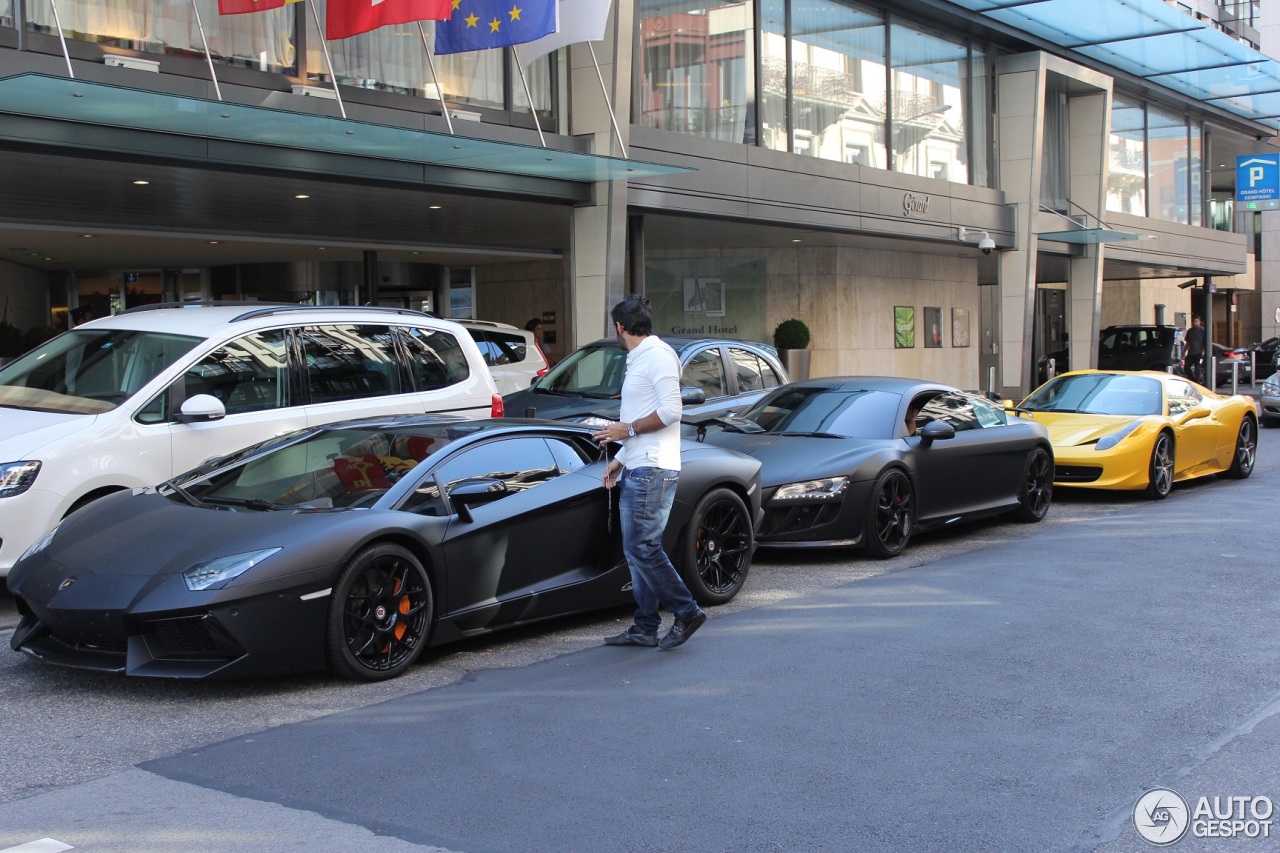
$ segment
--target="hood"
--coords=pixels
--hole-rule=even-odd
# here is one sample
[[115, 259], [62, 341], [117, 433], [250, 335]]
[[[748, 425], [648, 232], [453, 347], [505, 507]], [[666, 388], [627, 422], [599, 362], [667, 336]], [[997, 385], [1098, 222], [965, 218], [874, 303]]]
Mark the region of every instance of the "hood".
[[0, 406], [0, 462], [19, 461], [31, 456], [35, 450], [39, 448], [91, 427], [97, 420], [97, 415], [73, 414], [56, 412], [36, 411]]
[[1038, 412], [1033, 413], [1034, 420], [1044, 425], [1047, 429], [1051, 444], [1056, 447], [1072, 447], [1092, 443], [1136, 420], [1141, 420], [1140, 416]]
[[620, 401], [615, 398], [605, 399], [536, 391], [531, 387], [503, 396], [504, 405], [507, 415], [511, 417], [524, 417], [527, 408], [536, 408], [536, 418], [561, 419], [578, 415], [598, 414], [613, 419], [618, 419], [620, 408]]
[[860, 460], [886, 445], [886, 441], [848, 438], [828, 438], [776, 435], [764, 433], [748, 434], [710, 429], [705, 440], [707, 444], [734, 450], [761, 460], [761, 485], [765, 488], [823, 477], [851, 474]]

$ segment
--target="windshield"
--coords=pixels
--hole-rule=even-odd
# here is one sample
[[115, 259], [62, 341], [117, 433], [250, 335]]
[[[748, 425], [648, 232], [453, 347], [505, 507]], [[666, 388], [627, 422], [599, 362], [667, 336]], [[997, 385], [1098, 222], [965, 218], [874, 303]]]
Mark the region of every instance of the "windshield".
[[485, 428], [484, 424], [457, 422], [381, 429], [360, 427], [324, 429], [305, 435], [301, 440], [281, 442], [277, 439], [259, 446], [264, 452], [249, 457], [243, 464], [230, 467], [220, 464], [212, 474], [198, 469], [172, 481], [197, 501], [217, 505], [245, 505], [255, 508], [308, 506], [318, 508], [365, 506], [375, 501], [421, 461], [455, 441]]
[[1159, 380], [1139, 376], [1101, 373], [1071, 375], [1056, 378], [1038, 389], [1021, 403], [1019, 408], [1032, 411], [1051, 411], [1114, 415], [1156, 415], [1164, 413], [1161, 384]]
[[619, 397], [626, 368], [626, 354], [620, 345], [605, 344], [578, 349], [556, 365], [534, 386], [535, 391], [547, 393], [584, 396], [602, 399], [610, 399]]
[[0, 406], [74, 414], [100, 414], [116, 408], [199, 343], [199, 338], [160, 333], [110, 329], [78, 329], [60, 335], [0, 370]]
[[854, 438], [888, 439], [892, 437], [901, 400], [901, 395], [880, 391], [800, 387], [785, 388], [766, 397], [743, 413], [743, 417], [755, 422], [767, 432], [777, 434], [828, 434]]

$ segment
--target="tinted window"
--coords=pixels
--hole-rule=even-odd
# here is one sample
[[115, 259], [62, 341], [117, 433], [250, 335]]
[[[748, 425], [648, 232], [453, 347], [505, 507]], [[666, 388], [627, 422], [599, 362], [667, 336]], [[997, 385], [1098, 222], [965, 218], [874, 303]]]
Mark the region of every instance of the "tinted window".
[[1035, 411], [1060, 411], [1118, 415], [1147, 415], [1163, 413], [1161, 386], [1160, 381], [1140, 376], [1113, 374], [1082, 374], [1056, 378], [1037, 390], [1022, 403], [1020, 407]]
[[568, 473], [578, 470], [588, 464], [589, 460], [585, 458], [577, 445], [569, 441], [558, 439], [548, 438], [547, 443], [551, 450], [557, 465], [562, 473]]
[[408, 356], [410, 370], [416, 390], [421, 391], [440, 389], [465, 380], [470, 374], [470, 368], [460, 343], [453, 335], [439, 331], [414, 327], [409, 327], [401, 330]]
[[944, 393], [933, 397], [921, 410], [916, 423], [922, 424], [932, 420], [942, 421], [949, 424], [957, 431], [987, 428], [1007, 424], [1005, 412], [979, 397], [958, 393]]
[[211, 395], [222, 401], [228, 415], [283, 407], [291, 404], [287, 379], [287, 354], [284, 331], [269, 330], [250, 334], [221, 346], [186, 371], [181, 379], [184, 400], [199, 394]]
[[695, 354], [684, 367], [681, 379], [681, 387], [696, 387], [703, 391], [707, 399], [726, 396], [727, 390], [721, 355], [719, 348], [710, 348]]
[[390, 327], [342, 324], [319, 327], [304, 327], [298, 334], [312, 404], [402, 393], [403, 388], [398, 360]]
[[772, 433], [824, 433], [857, 438], [891, 438], [894, 434], [901, 395], [878, 391], [800, 387], [784, 388], [761, 400], [742, 415]]
[[736, 376], [738, 393], [744, 393], [776, 387], [781, 384], [775, 371], [762, 359], [750, 351], [731, 347], [729, 350], [732, 367]]
[[619, 396], [626, 369], [626, 354], [620, 346], [586, 347], [575, 351], [552, 368], [549, 373], [536, 384], [539, 389], [606, 399]]

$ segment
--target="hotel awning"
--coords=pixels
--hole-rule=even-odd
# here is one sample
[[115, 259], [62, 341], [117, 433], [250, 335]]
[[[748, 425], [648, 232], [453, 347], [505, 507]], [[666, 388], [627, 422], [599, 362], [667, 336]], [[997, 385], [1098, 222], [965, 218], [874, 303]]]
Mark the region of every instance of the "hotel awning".
[[272, 108], [232, 103], [28, 72], [0, 79], [0, 113], [155, 132], [483, 171], [487, 172], [579, 182], [594, 182], [691, 172], [689, 168], [406, 128]]
[[958, 6], [1167, 88], [1275, 130], [1280, 130], [1280, 63], [1158, 0], [949, 0]]

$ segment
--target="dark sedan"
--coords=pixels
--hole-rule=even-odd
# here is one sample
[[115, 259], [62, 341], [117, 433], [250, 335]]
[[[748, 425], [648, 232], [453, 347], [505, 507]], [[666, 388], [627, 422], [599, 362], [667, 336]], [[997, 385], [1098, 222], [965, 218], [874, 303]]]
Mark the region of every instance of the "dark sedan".
[[[745, 409], [770, 390], [787, 382], [788, 378], [774, 348], [761, 343], [713, 338], [672, 336], [661, 338], [679, 354], [682, 368], [681, 384], [686, 417], [700, 417]], [[603, 417], [616, 416], [626, 365], [626, 353], [616, 339], [604, 339], [579, 347], [527, 389], [503, 396], [505, 412], [517, 416], [533, 412], [539, 417], [563, 419], [592, 415]]]
[[[72, 515], [38, 541], [16, 564], [8, 579], [21, 619], [11, 647], [55, 664], [143, 676], [182, 678], [235, 677], [324, 669], [361, 681], [398, 676], [427, 647], [507, 627], [632, 601], [629, 572], [621, 553], [616, 503], [600, 482], [605, 461], [586, 428], [559, 422], [521, 419], [468, 421], [443, 415], [346, 421], [302, 431], [210, 463], [157, 489], [115, 493]], [[682, 452], [682, 472], [664, 543], [700, 603], [721, 604], [736, 595], [749, 572], [760, 506], [758, 460], [688, 441]]]
[[863, 546], [875, 557], [892, 557], [903, 551], [912, 533], [1005, 512], [1027, 523], [1042, 520], [1050, 506], [1054, 468], [1052, 449], [1044, 426], [1008, 413], [984, 396], [933, 383], [888, 377], [837, 377], [795, 383], [776, 390], [738, 417], [702, 422], [706, 442], [755, 456], [762, 461], [764, 520], [756, 535], [761, 546]]

